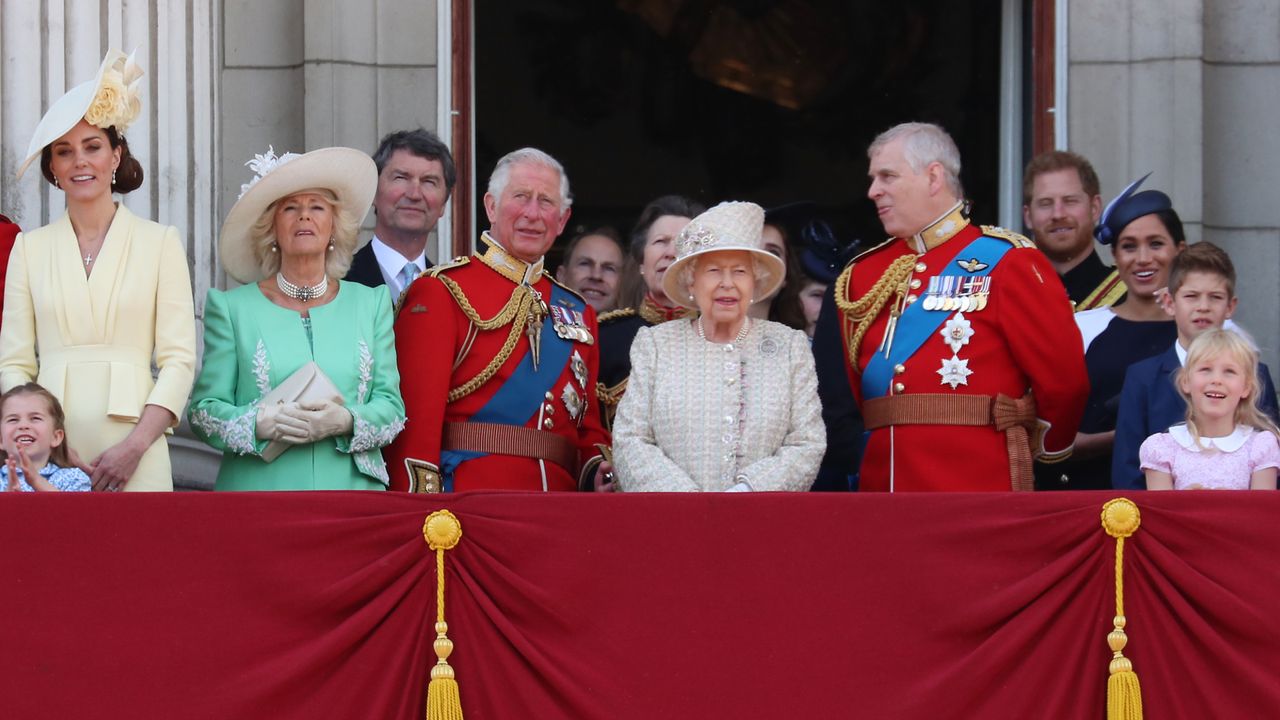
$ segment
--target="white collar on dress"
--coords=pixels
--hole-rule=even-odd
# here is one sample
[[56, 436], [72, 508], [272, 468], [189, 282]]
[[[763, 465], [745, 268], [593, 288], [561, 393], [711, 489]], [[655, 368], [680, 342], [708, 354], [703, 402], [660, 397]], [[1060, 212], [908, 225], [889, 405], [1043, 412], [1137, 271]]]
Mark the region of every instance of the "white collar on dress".
[[1169, 434], [1181, 447], [1194, 452], [1214, 448], [1223, 452], [1233, 452], [1241, 448], [1255, 431], [1254, 428], [1243, 425], [1237, 425], [1232, 433], [1226, 436], [1213, 438], [1200, 436], [1200, 443], [1198, 447], [1185, 424], [1178, 424], [1169, 428]]

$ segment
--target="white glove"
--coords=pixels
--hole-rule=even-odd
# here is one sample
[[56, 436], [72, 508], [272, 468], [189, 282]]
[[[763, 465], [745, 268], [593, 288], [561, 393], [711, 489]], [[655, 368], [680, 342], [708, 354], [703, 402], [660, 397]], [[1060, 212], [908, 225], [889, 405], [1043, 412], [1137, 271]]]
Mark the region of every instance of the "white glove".
[[[304, 435], [301, 442], [308, 443], [338, 435], [350, 434], [354, 421], [351, 412], [341, 405], [328, 400], [309, 403], [282, 405], [279, 422], [301, 427]], [[287, 442], [291, 442], [286, 438], [280, 438]]]
[[305, 441], [306, 431], [306, 426], [296, 419], [283, 413], [284, 408], [297, 408], [296, 402], [286, 404], [275, 404], [260, 406], [257, 413], [255, 431], [258, 440], [277, 440], [297, 444]]

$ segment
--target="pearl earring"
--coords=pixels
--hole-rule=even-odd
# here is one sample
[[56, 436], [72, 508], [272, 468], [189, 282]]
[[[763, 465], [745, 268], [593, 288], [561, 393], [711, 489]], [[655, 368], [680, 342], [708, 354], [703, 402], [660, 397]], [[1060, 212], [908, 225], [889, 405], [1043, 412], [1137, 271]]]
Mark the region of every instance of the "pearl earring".
[[276, 243], [272, 243], [270, 247], [270, 252], [274, 253], [278, 252], [278, 244]]
[[53, 177], [53, 183], [55, 187], [60, 189], [60, 184], [58, 179], [56, 175], [54, 176]]
[[117, 176], [116, 171], [114, 168], [112, 172], [111, 185], [115, 186], [117, 182]]
[[333, 239], [331, 236], [331, 239], [328, 245], [328, 250], [332, 252], [335, 248], [335, 244]]

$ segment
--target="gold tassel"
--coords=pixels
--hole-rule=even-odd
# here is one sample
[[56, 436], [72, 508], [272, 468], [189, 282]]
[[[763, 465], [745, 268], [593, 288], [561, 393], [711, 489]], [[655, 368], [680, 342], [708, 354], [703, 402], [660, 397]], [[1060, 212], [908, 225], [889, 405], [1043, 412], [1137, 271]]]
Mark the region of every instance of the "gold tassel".
[[1137, 505], [1125, 498], [1116, 498], [1104, 504], [1102, 514], [1102, 525], [1107, 534], [1116, 539], [1115, 565], [1116, 613], [1114, 620], [1114, 628], [1106, 637], [1113, 654], [1109, 669], [1110, 673], [1107, 688], [1107, 720], [1142, 720], [1143, 716], [1140, 684], [1131, 662], [1122, 652], [1127, 643], [1127, 636], [1124, 629], [1127, 621], [1124, 613], [1123, 598], [1123, 551], [1125, 539], [1137, 531], [1140, 524], [1140, 514]]
[[426, 720], [463, 720], [459, 690], [454, 671], [447, 661], [453, 649], [453, 643], [447, 636], [448, 625], [445, 621], [445, 574], [444, 551], [454, 548], [462, 537], [461, 522], [448, 510], [440, 510], [430, 514], [424, 523], [423, 534], [429, 546], [436, 554], [437, 576], [437, 621], [434, 626], [438, 636], [434, 642], [434, 650], [438, 660], [432, 670], [427, 692]]

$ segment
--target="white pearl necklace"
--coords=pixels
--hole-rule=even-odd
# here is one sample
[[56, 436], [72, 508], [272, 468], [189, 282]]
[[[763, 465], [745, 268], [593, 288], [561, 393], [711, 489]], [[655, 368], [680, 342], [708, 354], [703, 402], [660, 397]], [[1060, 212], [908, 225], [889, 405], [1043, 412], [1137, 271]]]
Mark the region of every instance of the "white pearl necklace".
[[[740, 343], [744, 340], [749, 330], [751, 322], [751, 317], [745, 317], [742, 325], [733, 342]], [[707, 340], [703, 324], [703, 319], [700, 314], [696, 322], [697, 333], [700, 339]]]
[[328, 284], [328, 279], [325, 275], [320, 282], [314, 285], [296, 285], [285, 279], [282, 273], [277, 273], [277, 284], [282, 293], [290, 297], [301, 301], [305, 303], [321, 297], [327, 292]]

